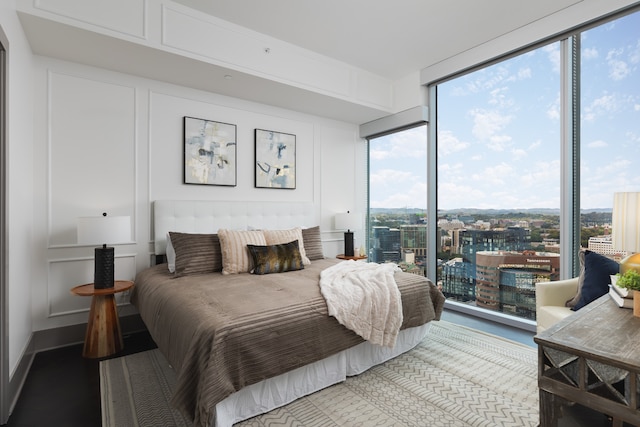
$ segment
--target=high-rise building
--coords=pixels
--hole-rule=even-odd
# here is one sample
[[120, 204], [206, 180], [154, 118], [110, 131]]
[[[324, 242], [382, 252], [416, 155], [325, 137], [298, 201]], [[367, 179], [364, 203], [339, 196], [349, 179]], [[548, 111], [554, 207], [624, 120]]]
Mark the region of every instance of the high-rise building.
[[422, 224], [417, 224], [413, 225], [404, 225], [400, 226], [400, 241], [402, 250], [408, 250], [413, 252], [418, 260], [425, 259], [427, 255], [427, 226]]
[[462, 302], [469, 302], [475, 301], [475, 266], [469, 262], [465, 262], [462, 258], [455, 258], [444, 263], [442, 273], [442, 291], [447, 298]]
[[460, 230], [460, 253], [466, 259], [475, 264], [475, 253], [482, 251], [495, 251], [499, 250], [510, 251], [521, 251], [530, 249], [531, 241], [530, 230], [525, 228], [515, 227], [509, 227], [505, 229], [481, 230]]
[[479, 307], [511, 314], [530, 319], [535, 319], [535, 284], [542, 281], [554, 281], [559, 279], [560, 254], [527, 250], [518, 252], [517, 251], [481, 251], [476, 254], [476, 303]]
[[390, 262], [394, 262], [398, 263], [402, 261], [400, 230], [398, 229], [394, 229], [384, 226], [374, 226], [372, 229], [372, 240], [371, 261], [379, 263]]
[[464, 229], [449, 231], [452, 238], [451, 249], [463, 256], [444, 263], [442, 273], [442, 286], [444, 294], [449, 298], [462, 302], [475, 301], [477, 306], [533, 319], [535, 318], [535, 283], [544, 280], [558, 280], [559, 254], [539, 253], [530, 250], [530, 230], [522, 227], [509, 227], [505, 229], [482, 230]]

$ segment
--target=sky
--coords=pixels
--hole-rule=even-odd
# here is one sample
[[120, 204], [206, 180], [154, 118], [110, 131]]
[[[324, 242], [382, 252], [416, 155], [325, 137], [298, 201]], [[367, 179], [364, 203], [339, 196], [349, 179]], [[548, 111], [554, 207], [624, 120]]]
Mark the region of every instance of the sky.
[[[556, 42], [444, 83], [438, 86], [438, 209], [471, 208], [559, 208], [561, 183], [560, 164], [560, 43]], [[583, 32], [581, 40], [581, 164], [581, 205], [582, 209], [611, 208], [615, 191], [640, 191], [640, 169], [633, 160], [640, 159], [640, 11]], [[371, 207], [390, 207], [426, 208], [426, 130], [424, 126], [375, 139], [371, 145]]]

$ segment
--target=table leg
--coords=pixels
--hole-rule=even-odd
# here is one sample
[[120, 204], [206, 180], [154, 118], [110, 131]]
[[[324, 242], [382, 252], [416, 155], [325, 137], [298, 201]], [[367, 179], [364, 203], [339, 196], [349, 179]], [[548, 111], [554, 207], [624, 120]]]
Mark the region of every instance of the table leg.
[[83, 356], [89, 358], [99, 358], [109, 356], [123, 349], [123, 343], [114, 295], [94, 295], [92, 299], [83, 352]]
[[539, 393], [540, 422], [539, 427], [557, 427], [558, 418], [561, 416], [561, 410], [559, 402], [556, 402], [556, 398], [553, 394], [541, 389], [540, 388]]

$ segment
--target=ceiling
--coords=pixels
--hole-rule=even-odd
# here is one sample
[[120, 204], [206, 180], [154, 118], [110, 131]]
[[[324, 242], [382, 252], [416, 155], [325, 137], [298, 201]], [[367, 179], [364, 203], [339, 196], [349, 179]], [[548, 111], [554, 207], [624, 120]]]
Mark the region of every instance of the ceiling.
[[[419, 71], [457, 70], [484, 59], [485, 46], [492, 46], [505, 51], [553, 35], [558, 31], [628, 4], [631, 0], [608, 0], [606, 8], [601, 0], [365, 0], [173, 0], [174, 2], [247, 29], [366, 71], [390, 82], [398, 82], [399, 93], [407, 95], [408, 85], [416, 82], [416, 98], [420, 98]], [[21, 22], [34, 53], [201, 90], [351, 123], [362, 124], [388, 115], [394, 111], [292, 84], [257, 73], [244, 72], [129, 41], [27, 11], [19, 13]], [[233, 80], [223, 78], [226, 74], [233, 75]], [[399, 105], [392, 108], [399, 110], [404, 109]]]
[[513, 31], [577, 3], [590, 0], [398, 0], [391, 1], [349, 0], [176, 0], [176, 2], [233, 23], [349, 64], [389, 79], [395, 80]]

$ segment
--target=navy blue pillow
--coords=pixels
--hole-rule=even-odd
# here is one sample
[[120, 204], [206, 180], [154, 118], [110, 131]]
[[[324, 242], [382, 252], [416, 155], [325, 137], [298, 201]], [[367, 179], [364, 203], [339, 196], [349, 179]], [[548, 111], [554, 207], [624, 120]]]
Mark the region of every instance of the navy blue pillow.
[[580, 292], [580, 298], [572, 310], [576, 311], [598, 298], [608, 293], [610, 282], [610, 275], [616, 275], [619, 271], [619, 263], [595, 252], [585, 250], [584, 259], [584, 278]]

